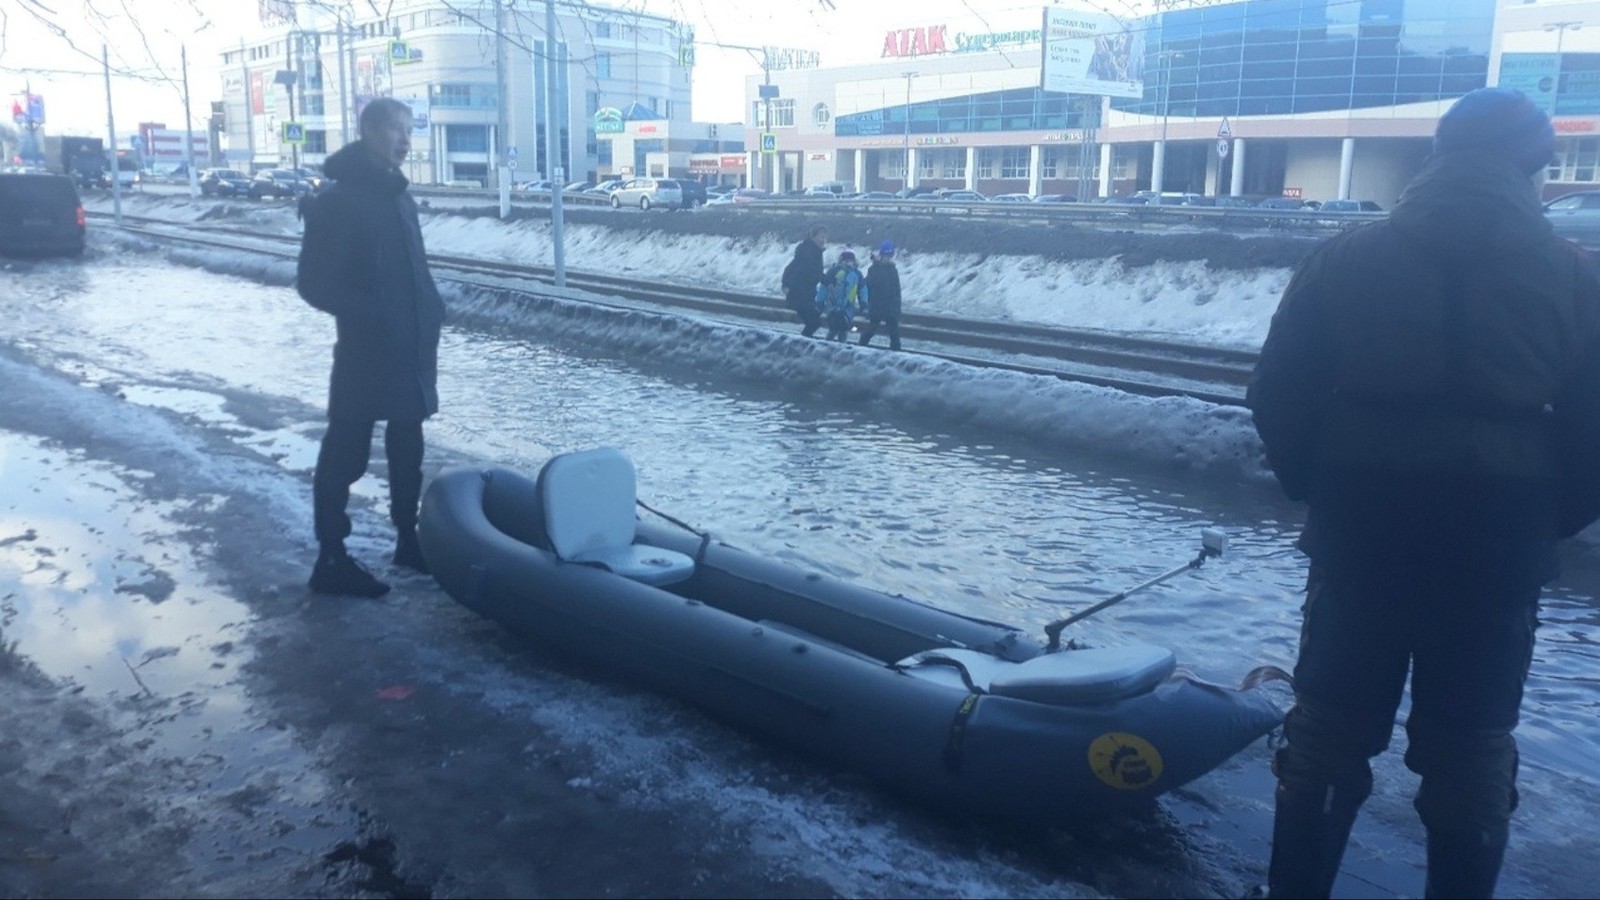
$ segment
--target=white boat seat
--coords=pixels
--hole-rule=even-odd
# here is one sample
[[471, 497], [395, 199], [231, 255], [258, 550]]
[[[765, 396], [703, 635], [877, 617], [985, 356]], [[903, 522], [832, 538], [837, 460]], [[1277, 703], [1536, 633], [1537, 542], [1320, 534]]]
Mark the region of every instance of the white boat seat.
[[695, 569], [691, 557], [665, 548], [636, 544], [636, 469], [625, 453], [612, 447], [558, 454], [544, 464], [536, 484], [546, 534], [557, 557], [565, 561], [602, 566], [615, 574], [653, 586], [664, 586], [687, 579]]
[[1028, 700], [1051, 705], [1079, 705], [1109, 702], [1146, 692], [1170, 676], [1176, 667], [1175, 655], [1168, 649], [1152, 645], [1133, 645], [1122, 647], [1058, 651], [1015, 663], [973, 649], [942, 648], [919, 653], [898, 662], [895, 666], [911, 675], [977, 692]]

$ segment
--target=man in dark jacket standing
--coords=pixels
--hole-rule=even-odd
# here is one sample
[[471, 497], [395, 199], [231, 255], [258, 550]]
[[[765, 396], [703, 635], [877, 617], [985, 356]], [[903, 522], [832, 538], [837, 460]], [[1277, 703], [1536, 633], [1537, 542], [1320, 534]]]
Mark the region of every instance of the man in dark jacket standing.
[[390, 588], [347, 554], [344, 542], [352, 528], [346, 511], [351, 487], [367, 469], [375, 424], [382, 420], [390, 484], [390, 516], [398, 532], [394, 563], [427, 572], [415, 531], [422, 484], [423, 420], [437, 411], [437, 353], [444, 307], [428, 268], [416, 208], [399, 167], [408, 154], [412, 113], [405, 103], [384, 97], [367, 104], [359, 118], [360, 139], [328, 157], [324, 170], [334, 184], [309, 206], [296, 281], [300, 295], [313, 306], [334, 316], [337, 330], [326, 428], [314, 473], [314, 525], [320, 550], [309, 582], [313, 592], [377, 598]]
[[1272, 897], [1327, 897], [1358, 809], [1372, 789], [1369, 759], [1387, 748], [1409, 669], [1412, 698], [1404, 763], [1422, 778], [1414, 805], [1427, 830], [1427, 897], [1489, 897], [1496, 883], [1517, 798], [1514, 729], [1532, 655], [1539, 588], [1555, 574], [1555, 545], [1600, 515], [1600, 279], [1579, 249], [1555, 237], [1542, 214], [1536, 182], [1554, 155], [1550, 119], [1520, 92], [1492, 87], [1468, 93], [1440, 119], [1431, 156], [1386, 221], [1362, 226], [1324, 243], [1300, 266], [1280, 303], [1249, 387], [1249, 401], [1272, 469], [1289, 497], [1310, 504], [1299, 546], [1311, 559], [1296, 677], [1296, 699], [1274, 767], [1278, 781], [1269, 888]]
[[802, 335], [812, 337], [822, 324], [821, 315], [816, 302], [816, 290], [823, 280], [825, 269], [822, 252], [827, 243], [827, 231], [822, 225], [811, 228], [807, 238], [796, 245], [791, 261], [785, 268], [782, 275], [782, 286], [787, 304], [800, 318], [803, 324]]
[[860, 346], [867, 346], [873, 338], [880, 323], [884, 325], [889, 337], [891, 350], [900, 351], [901, 286], [895, 258], [895, 245], [888, 240], [881, 244], [867, 273], [866, 280], [869, 301], [867, 313], [868, 323], [862, 330], [859, 342]]

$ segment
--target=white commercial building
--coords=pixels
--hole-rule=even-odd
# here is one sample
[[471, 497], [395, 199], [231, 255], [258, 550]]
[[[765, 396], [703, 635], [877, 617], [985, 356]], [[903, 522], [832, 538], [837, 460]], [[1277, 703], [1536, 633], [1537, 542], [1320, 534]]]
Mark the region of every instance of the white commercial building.
[[[569, 181], [619, 169], [595, 134], [595, 114], [604, 108], [630, 109], [687, 132], [691, 123], [690, 82], [684, 52], [690, 32], [672, 19], [587, 3], [557, 2], [555, 35], [546, 35], [544, 4], [498, 4], [489, 0], [396, 0], [383, 4], [352, 4], [353, 18], [282, 0], [262, 5], [265, 30], [223, 53], [223, 114], [229, 164], [241, 169], [316, 164], [355, 136], [355, 111], [375, 96], [389, 96], [408, 102], [414, 113], [412, 156], [406, 175], [419, 183], [476, 182], [490, 185], [503, 152], [516, 180], [550, 177], [545, 141], [547, 122], [556, 121], [559, 165]], [[547, 47], [556, 54], [555, 115], [546, 108]], [[502, 135], [498, 66], [504, 66], [504, 131]], [[724, 149], [714, 140], [708, 150]]]

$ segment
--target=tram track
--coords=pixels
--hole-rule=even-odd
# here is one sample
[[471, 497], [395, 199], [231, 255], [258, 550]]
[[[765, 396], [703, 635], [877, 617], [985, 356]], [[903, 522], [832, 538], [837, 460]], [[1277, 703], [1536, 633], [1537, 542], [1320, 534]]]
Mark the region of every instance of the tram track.
[[[1255, 360], [1255, 353], [1078, 329], [928, 314], [908, 314], [901, 319], [901, 338], [928, 347], [911, 352], [977, 367], [995, 368], [1110, 387], [1145, 396], [1185, 396], [1221, 405], [1244, 406], [1244, 388]], [[567, 270], [565, 287], [744, 324], [790, 325], [794, 315], [778, 298], [708, 288], [643, 282], [625, 277]], [[122, 229], [153, 238], [293, 258], [298, 254], [299, 238], [224, 226], [194, 224], [124, 215]], [[471, 283], [474, 276], [530, 282], [516, 289], [529, 294], [553, 297], [553, 268], [430, 252], [429, 263], [439, 276]]]

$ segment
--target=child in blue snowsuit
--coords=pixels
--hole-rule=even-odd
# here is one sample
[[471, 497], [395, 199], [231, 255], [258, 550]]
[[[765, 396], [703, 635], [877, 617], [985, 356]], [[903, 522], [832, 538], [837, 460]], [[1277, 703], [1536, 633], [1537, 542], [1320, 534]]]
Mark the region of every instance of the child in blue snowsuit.
[[816, 302], [828, 326], [827, 340], [845, 341], [854, 318], [865, 311], [868, 300], [868, 290], [853, 251], [846, 249], [840, 253], [837, 261], [825, 274], [816, 294]]

